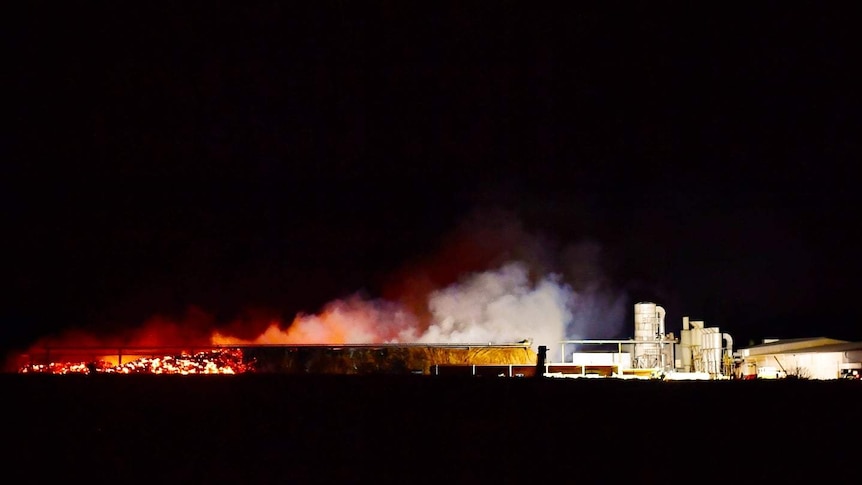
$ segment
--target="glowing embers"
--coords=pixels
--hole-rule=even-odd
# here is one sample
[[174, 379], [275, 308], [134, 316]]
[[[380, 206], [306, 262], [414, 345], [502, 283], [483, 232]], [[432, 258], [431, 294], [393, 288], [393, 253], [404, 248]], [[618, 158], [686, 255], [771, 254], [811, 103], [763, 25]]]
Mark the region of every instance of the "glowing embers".
[[177, 374], [181, 375], [204, 374], [236, 374], [253, 371], [253, 362], [244, 362], [242, 349], [237, 348], [228, 348], [200, 352], [193, 354], [184, 353], [159, 357], [142, 357], [116, 366], [103, 360], [92, 362], [74, 362], [26, 365], [19, 369], [19, 373], [78, 374], [105, 373], [118, 374]]

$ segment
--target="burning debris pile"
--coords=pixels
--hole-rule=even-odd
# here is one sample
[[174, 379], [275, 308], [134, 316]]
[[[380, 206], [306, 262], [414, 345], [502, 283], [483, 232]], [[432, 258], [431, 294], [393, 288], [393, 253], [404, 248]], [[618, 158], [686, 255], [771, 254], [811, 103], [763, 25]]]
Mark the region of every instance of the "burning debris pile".
[[242, 349], [236, 348], [226, 348], [206, 351], [193, 354], [184, 353], [159, 357], [143, 357], [118, 365], [113, 365], [103, 360], [88, 362], [72, 362], [41, 364], [29, 364], [19, 368], [19, 373], [70, 374], [91, 374], [95, 373], [116, 374], [177, 374], [181, 375], [200, 374], [236, 374], [253, 371], [254, 367], [253, 362], [244, 362]]
[[[72, 373], [235, 374], [252, 370], [256, 372], [365, 374], [374, 373], [429, 373], [434, 365], [475, 365], [530, 364], [537, 360], [533, 342], [546, 343], [562, 341], [573, 329], [568, 327], [583, 310], [592, 308], [589, 298], [583, 300], [558, 274], [534, 272], [526, 262], [511, 261], [489, 270], [464, 274], [446, 285], [412, 283], [393, 299], [367, 299], [357, 295], [329, 302], [318, 314], [298, 314], [291, 322], [272, 315], [251, 315], [218, 326], [213, 316], [192, 307], [179, 321], [157, 316], [136, 328], [101, 337], [76, 330], [41, 339], [7, 369], [16, 369], [21, 373], [68, 374]], [[187, 352], [178, 355], [180, 350], [205, 350], [199, 353]]]
[[[359, 293], [330, 301], [316, 313], [297, 312], [293, 319], [285, 319], [279, 310], [249, 309], [228, 322], [192, 305], [180, 316], [155, 315], [136, 327], [117, 328], [114, 333], [96, 335], [76, 328], [39, 339], [24, 353], [9, 359], [3, 370], [36, 373], [236, 373], [248, 371], [240, 356], [233, 360], [231, 350], [180, 356], [178, 350], [243, 349], [246, 361], [255, 361], [255, 372], [340, 373], [428, 373], [433, 365], [524, 363], [535, 362], [537, 345], [581, 337], [586, 330], [596, 330], [610, 336], [625, 314], [620, 297], [607, 293], [595, 262], [595, 246], [571, 248], [559, 264], [549, 261], [540, 241], [525, 232], [508, 214], [492, 214], [467, 221], [438, 257], [406, 266], [380, 289], [380, 297], [370, 299]], [[530, 340], [530, 349], [505, 348], [510, 344]], [[579, 281], [580, 291], [565, 281], [564, 272]], [[560, 359], [555, 346], [549, 348], [549, 360]], [[452, 345], [467, 347], [471, 351], [454, 349]], [[570, 265], [569, 271], [550, 271]], [[478, 350], [478, 345], [499, 348]], [[173, 357], [154, 358], [169, 353]]]

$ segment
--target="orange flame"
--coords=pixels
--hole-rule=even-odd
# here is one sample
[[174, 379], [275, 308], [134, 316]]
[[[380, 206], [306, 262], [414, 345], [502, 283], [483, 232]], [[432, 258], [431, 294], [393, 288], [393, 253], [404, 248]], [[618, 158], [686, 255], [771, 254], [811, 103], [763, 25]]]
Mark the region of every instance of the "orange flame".
[[[288, 323], [269, 314], [248, 314], [225, 326], [217, 327], [212, 316], [192, 306], [179, 321], [157, 316], [148, 320], [140, 328], [113, 335], [99, 337], [79, 331], [69, 331], [59, 336], [43, 338], [31, 346], [29, 353], [33, 355], [50, 351], [51, 360], [63, 361], [63, 348], [98, 347], [108, 351], [87, 358], [98, 361], [111, 360], [105, 357], [116, 350], [117, 360], [104, 365], [118, 366], [133, 356], [135, 347], [155, 348], [162, 347], [181, 348], [188, 352], [219, 346], [251, 344], [349, 344], [415, 342], [431, 325], [431, 314], [428, 307], [428, 296], [434, 291], [455, 282], [461, 275], [485, 268], [511, 256], [510, 248], [526, 247], [524, 234], [519, 226], [507, 222], [509, 218], [503, 215], [472, 220], [447, 240], [438, 256], [403, 267], [384, 286], [381, 301], [366, 301], [357, 297], [331, 302], [318, 314], [300, 314]], [[68, 362], [75, 361], [76, 355], [68, 355]], [[126, 353], [120, 362], [119, 354]]]
[[259, 344], [340, 344], [387, 343], [408, 341], [416, 337], [416, 317], [395, 305], [378, 302], [367, 302], [356, 298], [346, 300], [338, 300], [331, 303], [318, 315], [298, 315], [286, 328], [282, 328], [281, 322], [273, 319], [267, 328], [257, 337], [250, 339], [243, 339], [219, 332], [215, 332], [212, 337], [212, 345]]

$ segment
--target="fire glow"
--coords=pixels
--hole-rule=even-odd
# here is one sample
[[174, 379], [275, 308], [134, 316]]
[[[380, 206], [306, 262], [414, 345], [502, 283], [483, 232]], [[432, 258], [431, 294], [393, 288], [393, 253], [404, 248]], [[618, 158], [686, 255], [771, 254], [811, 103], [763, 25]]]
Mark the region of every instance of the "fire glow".
[[[43, 339], [32, 346], [29, 353], [30, 361], [16, 367], [23, 373], [82, 373], [231, 374], [253, 371], [252, 365], [243, 364], [241, 347], [251, 345], [444, 344], [507, 344], [529, 340], [536, 345], [559, 341], [580, 331], [577, 324], [583, 311], [593, 305], [592, 298], [578, 295], [555, 274], [534, 275], [523, 262], [509, 262], [493, 270], [471, 273], [455, 282], [415, 294], [401, 294], [397, 298], [370, 300], [356, 296], [330, 302], [317, 314], [300, 314], [287, 324], [276, 318], [254, 318], [237, 321], [225, 326], [216, 326], [211, 317], [198, 310], [192, 310], [179, 321], [155, 317], [137, 329], [109, 338], [100, 338], [87, 334], [68, 334], [52, 339]], [[129, 358], [133, 347], [211, 349], [207, 352], [156, 357], [151, 352], [127, 363], [111, 362], [104, 357], [63, 354], [63, 348], [129, 349]]]
[[23, 366], [19, 369], [19, 373], [78, 374], [174, 374], [185, 375], [208, 374], [237, 374], [253, 371], [253, 363], [244, 363], [242, 350], [237, 348], [231, 349], [218, 349], [192, 354], [184, 353], [159, 357], [141, 357], [122, 364], [115, 365], [105, 360], [101, 360], [90, 362], [67, 362], [44, 364], [30, 364]]

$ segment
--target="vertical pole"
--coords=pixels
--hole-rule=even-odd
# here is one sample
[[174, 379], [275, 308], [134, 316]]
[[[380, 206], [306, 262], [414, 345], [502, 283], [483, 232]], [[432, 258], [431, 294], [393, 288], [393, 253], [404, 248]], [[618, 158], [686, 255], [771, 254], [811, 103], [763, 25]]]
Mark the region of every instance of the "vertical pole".
[[664, 337], [661, 337], [661, 340], [659, 340], [658, 345], [658, 356], [659, 354], [658, 362], [661, 367], [661, 371], [664, 372], [665, 361], [664, 360]]
[[535, 378], [544, 377], [546, 370], [546, 362], [547, 346], [539, 346], [537, 360]]
[[620, 376], [622, 375], [622, 371], [621, 350], [622, 344], [619, 340], [617, 343], [618, 347], [617, 367], [617, 371]]
[[675, 344], [676, 343], [672, 342], [670, 343], [671, 347], [671, 354], [672, 370], [674, 371], [676, 370], [675, 351]]

